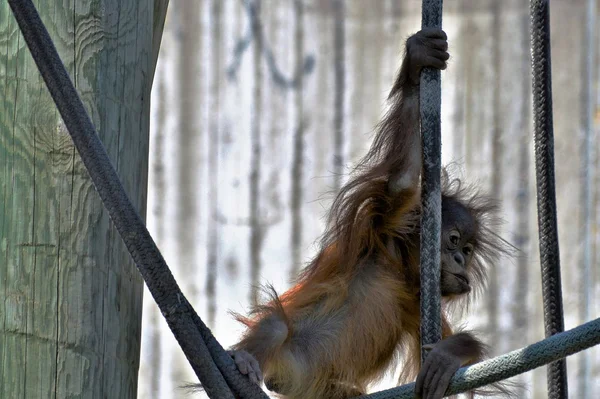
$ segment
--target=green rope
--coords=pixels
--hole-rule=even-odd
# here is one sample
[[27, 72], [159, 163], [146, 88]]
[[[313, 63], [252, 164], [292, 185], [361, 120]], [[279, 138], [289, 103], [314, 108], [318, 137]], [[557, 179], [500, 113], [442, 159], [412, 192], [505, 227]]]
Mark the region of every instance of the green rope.
[[[570, 330], [556, 334], [524, 348], [457, 370], [445, 395], [452, 395], [472, 390], [502, 380], [515, 376], [558, 360], [596, 345], [600, 344], [600, 317]], [[366, 399], [414, 399], [414, 382], [398, 387], [359, 397]]]

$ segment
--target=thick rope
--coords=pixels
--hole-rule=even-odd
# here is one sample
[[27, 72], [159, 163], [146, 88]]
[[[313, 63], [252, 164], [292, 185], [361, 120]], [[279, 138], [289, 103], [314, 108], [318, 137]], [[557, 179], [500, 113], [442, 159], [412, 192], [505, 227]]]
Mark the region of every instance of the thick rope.
[[212, 398], [248, 398], [267, 398], [266, 394], [255, 384], [238, 372], [233, 360], [217, 341], [185, 298], [143, 222], [128, 198], [110, 161], [108, 156], [56, 50], [52, 41], [31, 0], [8, 0], [32, 55], [66, 125], [75, 145], [104, 205], [168, 324], [207, 393]]
[[[600, 344], [600, 318], [598, 318], [565, 332], [555, 334], [543, 340], [523, 348], [498, 357], [481, 362], [472, 366], [460, 368], [455, 374], [445, 395], [449, 396], [468, 391], [527, 372], [536, 368], [594, 346]], [[359, 397], [363, 399], [414, 399], [414, 382], [398, 387]]]
[[[540, 256], [545, 329], [546, 337], [564, 331], [560, 262], [556, 210], [554, 166], [554, 151], [552, 99], [549, 0], [530, 0], [531, 26], [531, 43], [532, 55], [535, 156]], [[549, 399], [568, 398], [566, 363], [565, 359], [548, 365], [548, 383]]]
[[[422, 207], [421, 230], [421, 270], [420, 275], [421, 345], [437, 343], [441, 338], [441, 299], [440, 284], [441, 208], [441, 92], [441, 75], [439, 70], [431, 68], [426, 68], [422, 71], [420, 86], [420, 102], [422, 149], [423, 153], [422, 162], [421, 199]], [[423, 0], [422, 9], [422, 28], [441, 28], [442, 22], [442, 0]], [[427, 354], [422, 349], [422, 361]]]

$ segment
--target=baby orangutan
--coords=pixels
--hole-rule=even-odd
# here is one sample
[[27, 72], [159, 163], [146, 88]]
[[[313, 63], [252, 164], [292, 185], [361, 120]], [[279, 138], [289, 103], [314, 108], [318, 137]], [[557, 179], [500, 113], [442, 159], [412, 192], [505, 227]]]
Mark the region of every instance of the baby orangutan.
[[[452, 376], [459, 367], [479, 361], [484, 355], [484, 345], [469, 332], [453, 333], [446, 316], [442, 317], [443, 340], [432, 347], [424, 365], [420, 367], [420, 309], [419, 304], [420, 190], [421, 150], [419, 108], [419, 84], [421, 68], [426, 67], [445, 69], [448, 58], [446, 34], [441, 30], [425, 29], [408, 38], [401, 69], [389, 96], [390, 109], [378, 126], [372, 147], [334, 201], [320, 251], [299, 277], [297, 284], [279, 297], [274, 293], [268, 302], [254, 309], [250, 317], [236, 317], [248, 327], [241, 341], [232, 348], [232, 355], [240, 371], [259, 383], [264, 372], [265, 387], [287, 398], [339, 399], [362, 395], [369, 384], [382, 376], [400, 350], [404, 354], [404, 377], [414, 378], [418, 371], [416, 393], [426, 399], [442, 398]], [[445, 182], [442, 198], [441, 291], [445, 306], [468, 296], [473, 288], [482, 285], [485, 275], [484, 265], [496, 259], [505, 250], [505, 242], [491, 232], [496, 220], [493, 214], [496, 209], [494, 202], [455, 182]]]

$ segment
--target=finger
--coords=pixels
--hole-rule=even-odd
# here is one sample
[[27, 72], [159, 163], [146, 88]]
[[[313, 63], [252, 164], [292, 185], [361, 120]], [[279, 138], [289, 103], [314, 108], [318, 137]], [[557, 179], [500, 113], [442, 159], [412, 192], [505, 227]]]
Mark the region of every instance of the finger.
[[262, 371], [258, 362], [255, 358], [252, 358], [251, 361], [252, 368], [253, 368], [259, 381], [262, 381], [263, 379]]
[[446, 51], [431, 49], [431, 53], [428, 55], [431, 55], [441, 60], [448, 61], [450, 58], [450, 53], [449, 53]]
[[[428, 395], [427, 399], [441, 399], [443, 396], [439, 396], [439, 383], [441, 378], [444, 373], [444, 371], [442, 368], [438, 368], [432, 378], [429, 387], [428, 391], [429, 397]], [[442, 395], [443, 395], [444, 390], [443, 392], [442, 390]]]
[[424, 62], [424, 67], [431, 67], [442, 70], [446, 69], [447, 66], [445, 61], [439, 59], [434, 57], [428, 56], [426, 56]]
[[249, 369], [249, 370], [248, 376], [251, 382], [258, 384], [259, 382], [256, 374], [253, 369]]
[[421, 30], [421, 32], [425, 37], [430, 38], [440, 39], [447, 40], [447, 36], [445, 32], [442, 30], [438, 28], [425, 28]]
[[415, 385], [415, 394], [417, 398], [422, 398], [423, 388], [424, 375], [423, 373], [419, 373], [416, 380]]
[[240, 373], [247, 375], [248, 373], [248, 367], [247, 363], [244, 358], [240, 354], [236, 353], [234, 356], [234, 360]]
[[[427, 382], [425, 382], [424, 382], [423, 386], [422, 399], [429, 399], [429, 387]], [[427, 373], [426, 376], [425, 381], [427, 381], [427, 379], [429, 375], [429, 373]]]
[[448, 388], [449, 384], [454, 373], [454, 371], [450, 370], [445, 370], [440, 376], [438, 381], [437, 382], [436, 390], [435, 391], [434, 398], [443, 398], [443, 397], [445, 393]]
[[441, 60], [446, 61], [450, 58], [450, 56], [448, 52], [430, 48], [426, 51], [428, 57], [434, 57]]
[[423, 397], [424, 391], [424, 386], [427, 373], [427, 372], [429, 368], [429, 358], [430, 360], [429, 356], [425, 361], [420, 371], [417, 376], [417, 378], [415, 384], [415, 392], [419, 397]]
[[416, 380], [415, 385], [415, 394], [417, 398], [421, 398], [422, 397], [423, 387], [424, 375], [421, 373], [419, 373]]
[[437, 370], [436, 366], [429, 365], [426, 370], [426, 371], [423, 383], [423, 398], [426, 399], [430, 398], [431, 396], [430, 392], [433, 392], [432, 386], [432, 382], [435, 376]]
[[431, 48], [443, 51], [447, 51], [448, 49], [448, 43], [446, 40], [442, 39], [432, 39], [424, 42], [425, 45]]

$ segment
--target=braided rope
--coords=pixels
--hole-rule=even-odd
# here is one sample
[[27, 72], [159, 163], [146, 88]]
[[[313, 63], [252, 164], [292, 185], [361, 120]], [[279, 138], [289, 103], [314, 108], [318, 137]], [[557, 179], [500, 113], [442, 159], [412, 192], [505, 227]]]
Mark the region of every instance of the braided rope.
[[31, 0], [8, 0], [35, 62], [54, 100], [85, 166], [104, 205], [168, 324], [208, 395], [212, 398], [227, 399], [237, 397], [246, 399], [267, 398], [266, 394], [246, 377], [240, 374], [231, 357], [216, 340], [185, 298], [143, 222], [127, 196], [104, 148], [48, 33]]
[[[463, 367], [456, 372], [445, 395], [453, 395], [475, 389], [531, 370], [557, 360], [589, 348], [600, 343], [600, 317], [566, 332], [558, 333], [526, 347], [468, 367]], [[402, 386], [362, 396], [361, 399], [414, 399], [414, 382]]]
[[[422, 206], [421, 227], [421, 272], [420, 276], [421, 345], [429, 344], [438, 342], [441, 338], [440, 258], [441, 226], [441, 185], [440, 180], [441, 162], [441, 75], [438, 69], [426, 68], [422, 71], [420, 86], [420, 103], [423, 161], [421, 187], [421, 202]], [[422, 28], [431, 27], [441, 28], [442, 18], [442, 0], [423, 0], [422, 11]], [[422, 349], [422, 361], [427, 354]]]
[[[545, 328], [546, 336], [550, 336], [564, 330], [559, 248], [557, 226], [554, 169], [554, 150], [552, 100], [549, 0], [530, 0], [531, 26], [531, 45], [532, 53], [534, 121], [535, 161], [536, 171], [540, 258], [542, 278], [542, 286]], [[568, 398], [566, 363], [563, 359], [548, 366], [548, 381], [549, 399]]]

